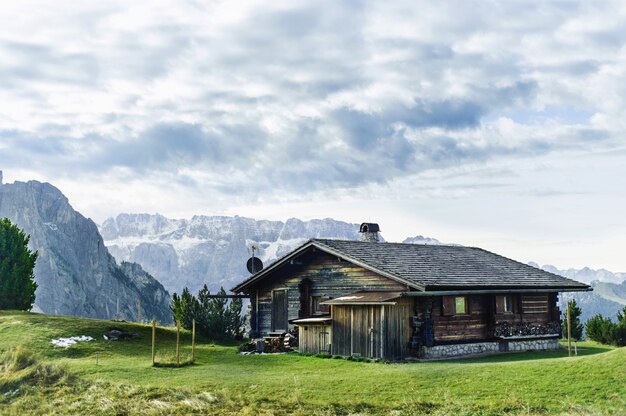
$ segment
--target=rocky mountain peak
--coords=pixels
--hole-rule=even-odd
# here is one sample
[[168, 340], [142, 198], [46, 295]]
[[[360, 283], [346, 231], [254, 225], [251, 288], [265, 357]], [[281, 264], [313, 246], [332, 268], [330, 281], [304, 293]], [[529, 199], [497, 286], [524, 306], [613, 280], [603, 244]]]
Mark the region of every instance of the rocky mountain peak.
[[136, 301], [141, 298], [145, 317], [153, 316], [165, 322], [171, 319], [168, 307], [169, 294], [156, 283], [151, 285], [149, 291], [142, 291], [134, 280], [134, 276], [124, 272], [109, 253], [95, 223], [74, 210], [60, 190], [48, 183], [29, 181], [3, 185], [0, 197], [0, 217], [7, 217], [30, 236], [30, 247], [40, 253], [35, 268], [35, 277], [39, 285], [36, 294], [36, 306], [38, 310], [48, 313], [103, 318], [113, 318], [118, 312], [127, 319], [134, 319], [136, 315]]

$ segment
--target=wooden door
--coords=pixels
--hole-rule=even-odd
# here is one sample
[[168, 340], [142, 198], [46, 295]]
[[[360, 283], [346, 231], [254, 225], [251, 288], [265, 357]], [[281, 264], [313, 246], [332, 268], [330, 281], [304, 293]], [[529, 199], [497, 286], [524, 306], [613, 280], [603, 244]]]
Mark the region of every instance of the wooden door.
[[381, 318], [379, 306], [353, 306], [351, 309], [351, 355], [376, 358], [380, 357], [381, 329]]
[[273, 290], [272, 293], [272, 331], [284, 331], [288, 330], [287, 298], [286, 290]]

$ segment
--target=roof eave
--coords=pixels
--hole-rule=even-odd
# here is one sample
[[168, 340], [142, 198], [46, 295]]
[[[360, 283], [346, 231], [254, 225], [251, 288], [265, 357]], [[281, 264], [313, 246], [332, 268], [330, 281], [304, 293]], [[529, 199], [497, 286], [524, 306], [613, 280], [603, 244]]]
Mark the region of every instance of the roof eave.
[[542, 293], [565, 292], [584, 292], [591, 291], [594, 289], [590, 288], [525, 288], [503, 289], [491, 289], [487, 288], [481, 289], [471, 289], [449, 290], [436, 290], [420, 292], [412, 291], [403, 292], [403, 296], [413, 297], [434, 296], [462, 295], [483, 294], [496, 294], [519, 293]]
[[390, 305], [392, 306], [397, 304], [397, 302], [384, 302], [386, 301], [379, 302], [375, 301], [353, 302], [346, 301], [344, 302], [338, 301], [340, 302], [325, 302], [321, 304], [332, 306], [348, 306], [355, 305], [353, 306], [375, 305]]

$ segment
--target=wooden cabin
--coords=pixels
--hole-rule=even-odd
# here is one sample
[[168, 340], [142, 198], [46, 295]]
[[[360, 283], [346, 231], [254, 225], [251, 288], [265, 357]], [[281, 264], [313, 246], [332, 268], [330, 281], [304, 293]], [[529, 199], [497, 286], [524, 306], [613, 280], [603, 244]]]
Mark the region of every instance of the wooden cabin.
[[362, 224], [361, 230], [365, 237], [362, 241], [312, 239], [261, 271], [254, 274], [231, 290], [249, 295], [251, 303], [251, 337], [298, 328], [299, 348], [303, 352], [388, 359], [400, 359], [410, 357], [434, 358], [490, 352], [556, 349], [561, 335], [560, 314], [556, 299], [559, 292], [592, 290], [588, 285], [541, 270], [478, 248], [458, 246], [387, 243], [377, 241], [377, 224]]

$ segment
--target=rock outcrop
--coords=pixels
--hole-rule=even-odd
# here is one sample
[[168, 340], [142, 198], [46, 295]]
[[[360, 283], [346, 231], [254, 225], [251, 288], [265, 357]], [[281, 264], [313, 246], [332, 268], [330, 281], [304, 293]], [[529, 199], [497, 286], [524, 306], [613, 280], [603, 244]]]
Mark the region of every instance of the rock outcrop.
[[115, 260], [109, 253], [95, 223], [74, 210], [65, 196], [51, 184], [34, 181], [0, 184], [0, 217], [7, 217], [30, 236], [30, 247], [40, 253], [34, 270], [37, 286], [35, 309], [46, 313], [110, 319], [116, 317], [135, 321], [137, 317], [137, 302], [141, 301], [142, 319], [154, 318], [164, 323], [172, 320], [169, 308], [169, 295], [162, 285], [136, 265], [125, 264], [118, 266]]

